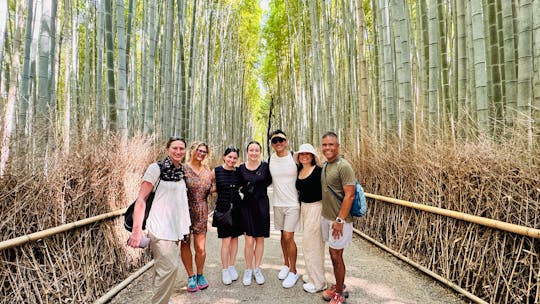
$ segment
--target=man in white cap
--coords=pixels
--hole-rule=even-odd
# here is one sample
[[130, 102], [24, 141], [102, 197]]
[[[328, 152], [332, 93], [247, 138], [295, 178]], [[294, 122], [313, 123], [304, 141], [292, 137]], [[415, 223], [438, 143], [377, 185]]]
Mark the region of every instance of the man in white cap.
[[297, 252], [297, 247], [294, 239], [294, 235], [299, 225], [300, 215], [300, 206], [297, 192], [295, 185], [297, 174], [297, 167], [295, 162], [291, 153], [287, 148], [287, 135], [280, 129], [273, 131], [270, 138], [271, 145], [275, 152], [270, 156], [269, 163], [269, 167], [272, 178], [273, 190], [274, 225], [276, 230], [280, 230], [281, 234], [281, 244], [284, 260], [284, 264], [281, 268], [278, 274], [278, 278], [283, 281], [282, 286], [285, 288], [290, 288], [294, 286], [300, 276], [296, 268]]

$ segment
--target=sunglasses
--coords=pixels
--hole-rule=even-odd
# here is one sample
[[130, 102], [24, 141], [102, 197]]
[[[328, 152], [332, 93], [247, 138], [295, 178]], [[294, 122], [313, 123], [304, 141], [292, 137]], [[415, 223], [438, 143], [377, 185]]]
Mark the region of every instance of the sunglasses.
[[209, 152], [204, 150], [198, 149], [197, 148], [196, 152], [202, 155], [207, 155], [208, 153]]
[[171, 136], [169, 139], [169, 141], [183, 141], [185, 140], [181, 137], [177, 136]]
[[279, 137], [274, 137], [271, 141], [272, 144], [281, 143], [285, 141], [286, 141], [286, 139]]
[[234, 146], [228, 146], [225, 151], [224, 155], [226, 155], [232, 152], [234, 152], [238, 154], [239, 153], [239, 149]]

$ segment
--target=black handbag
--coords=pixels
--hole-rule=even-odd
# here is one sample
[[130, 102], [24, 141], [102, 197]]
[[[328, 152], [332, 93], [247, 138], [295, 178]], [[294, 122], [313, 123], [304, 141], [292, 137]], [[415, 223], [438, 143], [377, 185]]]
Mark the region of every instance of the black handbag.
[[233, 194], [236, 188], [231, 185], [230, 190], [230, 199], [231, 199], [228, 210], [224, 212], [218, 211], [216, 207], [214, 210], [212, 222], [212, 226], [215, 227], [224, 227], [228, 228], [233, 226], [232, 212], [233, 204], [232, 202]]
[[221, 212], [216, 209], [214, 210], [212, 224], [213, 227], [232, 227], [232, 204], [231, 206], [227, 211], [223, 212]]
[[[146, 222], [150, 212], [157, 188], [159, 185], [160, 179], [158, 179], [158, 181], [157, 185], [153, 189], [146, 200], [146, 204], [145, 211], [142, 226], [143, 231], [146, 227]], [[133, 227], [133, 215], [136, 202], [136, 199], [128, 208], [125, 213], [124, 216], [124, 225], [125, 229], [131, 232]]]

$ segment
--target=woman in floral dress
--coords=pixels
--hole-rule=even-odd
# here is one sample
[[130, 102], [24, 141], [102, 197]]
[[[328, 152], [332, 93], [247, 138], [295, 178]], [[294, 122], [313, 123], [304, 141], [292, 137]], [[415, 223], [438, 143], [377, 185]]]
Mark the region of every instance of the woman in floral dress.
[[[206, 251], [205, 247], [207, 230], [208, 208], [207, 199], [210, 194], [215, 191], [214, 175], [205, 162], [209, 152], [209, 148], [205, 143], [195, 142], [190, 149], [190, 157], [184, 166], [186, 175], [185, 178], [187, 186], [189, 209], [191, 221], [191, 237], [186, 240], [181, 242], [181, 258], [188, 275], [188, 282], [187, 291], [193, 292], [207, 288], [209, 286], [208, 282], [203, 274], [203, 270], [206, 256]], [[193, 269], [193, 255], [191, 249], [191, 242], [192, 238], [194, 247], [195, 255], [196, 275]]]

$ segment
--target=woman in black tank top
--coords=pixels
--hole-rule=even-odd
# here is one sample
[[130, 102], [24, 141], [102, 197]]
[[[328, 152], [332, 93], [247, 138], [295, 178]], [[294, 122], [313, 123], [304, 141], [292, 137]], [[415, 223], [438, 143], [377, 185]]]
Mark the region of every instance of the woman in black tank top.
[[294, 155], [294, 159], [299, 165], [299, 171], [296, 183], [296, 187], [299, 192], [299, 199], [301, 203], [301, 213], [303, 232], [302, 246], [305, 260], [306, 269], [309, 279], [303, 286], [304, 290], [310, 293], [314, 293], [324, 290], [327, 284], [324, 273], [324, 246], [320, 221], [322, 209], [322, 189], [321, 178], [322, 168], [317, 165], [318, 161], [318, 157], [312, 145], [308, 144], [302, 144], [299, 149]]

